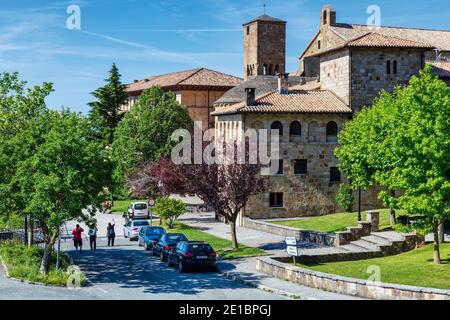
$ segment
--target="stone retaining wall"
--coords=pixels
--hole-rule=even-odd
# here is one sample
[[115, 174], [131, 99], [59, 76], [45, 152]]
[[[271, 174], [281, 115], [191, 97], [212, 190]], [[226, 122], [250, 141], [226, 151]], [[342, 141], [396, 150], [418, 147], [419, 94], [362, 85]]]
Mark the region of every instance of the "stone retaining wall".
[[256, 259], [256, 266], [257, 270], [266, 274], [285, 280], [310, 287], [341, 294], [360, 297], [369, 299], [386, 300], [450, 300], [450, 290], [444, 290], [383, 283], [376, 283], [364, 280], [345, 277], [317, 272], [310, 270], [292, 266], [267, 257], [261, 257]]
[[314, 231], [302, 230], [298, 229], [274, 224], [262, 221], [253, 220], [249, 218], [243, 218], [243, 227], [250, 229], [256, 230], [273, 234], [285, 237], [296, 237], [299, 242], [304, 242], [313, 243], [324, 246], [333, 246], [335, 240], [335, 236], [331, 234], [318, 232]]

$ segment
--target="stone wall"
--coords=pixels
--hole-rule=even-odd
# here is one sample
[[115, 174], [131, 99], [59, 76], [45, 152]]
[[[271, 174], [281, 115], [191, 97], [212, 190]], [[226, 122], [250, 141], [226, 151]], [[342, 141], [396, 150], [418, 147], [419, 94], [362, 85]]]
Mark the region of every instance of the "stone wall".
[[[348, 119], [348, 115], [338, 114], [247, 114], [245, 118], [245, 128], [264, 128], [270, 130], [271, 124], [275, 121], [280, 121], [283, 126], [283, 134], [280, 147], [280, 156], [284, 161], [284, 174], [279, 176], [267, 176], [268, 189], [266, 193], [251, 197], [244, 211], [244, 215], [256, 219], [287, 218], [302, 216], [315, 216], [344, 211], [336, 204], [335, 199], [340, 183], [336, 182], [330, 182], [330, 167], [338, 167], [338, 158], [333, 154], [338, 142], [327, 142], [326, 133], [326, 126], [329, 121], [336, 121], [339, 131]], [[377, 197], [375, 192], [371, 189], [363, 193], [362, 202], [363, 210], [382, 207]], [[302, 136], [293, 142], [290, 141], [289, 127], [293, 120], [299, 121], [302, 127]], [[280, 208], [269, 208], [269, 198], [271, 192], [284, 194], [284, 206]], [[295, 175], [293, 161], [303, 159], [307, 160], [308, 171], [307, 175]], [[312, 123], [316, 123], [318, 127], [318, 139], [314, 142], [309, 136], [309, 127]], [[346, 178], [342, 175], [342, 182], [347, 182]], [[228, 118], [220, 117], [220, 121]]]
[[350, 55], [350, 51], [346, 48], [341, 50], [322, 55], [320, 59], [320, 76], [322, 87], [322, 89], [329, 90], [333, 92], [343, 100], [348, 106], [350, 102], [350, 67], [351, 62]]
[[278, 66], [277, 71], [280, 73], [285, 73], [286, 37], [286, 25], [284, 22], [260, 21], [256, 21], [248, 25], [244, 25], [244, 79], [247, 79], [248, 75], [248, 68], [253, 66], [253, 75], [264, 75], [264, 64], [266, 64], [268, 70], [271, 65], [272, 67], [272, 74], [275, 74], [275, 67]]
[[450, 300], [450, 291], [435, 289], [384, 283], [379, 283], [317, 272], [303, 268], [295, 267], [267, 257], [256, 258], [256, 270], [272, 276], [306, 286], [340, 294], [360, 297], [369, 299], [386, 300]]
[[242, 226], [246, 228], [260, 231], [277, 235], [285, 237], [294, 237], [300, 242], [314, 243], [319, 245], [326, 246], [333, 246], [335, 241], [335, 237], [331, 234], [314, 231], [303, 230], [277, 225], [270, 223], [262, 221], [258, 221], [247, 218], [244, 218]]
[[[351, 101], [350, 105], [354, 111], [360, 111], [362, 106], [370, 106], [378, 95], [382, 89], [390, 92], [398, 85], [403, 85], [407, 84], [411, 77], [418, 74], [423, 67], [424, 61], [423, 50], [411, 49], [358, 49], [354, 48], [351, 54]], [[394, 59], [398, 64], [398, 74], [392, 74]], [[391, 60], [391, 74], [387, 74], [387, 60]]]

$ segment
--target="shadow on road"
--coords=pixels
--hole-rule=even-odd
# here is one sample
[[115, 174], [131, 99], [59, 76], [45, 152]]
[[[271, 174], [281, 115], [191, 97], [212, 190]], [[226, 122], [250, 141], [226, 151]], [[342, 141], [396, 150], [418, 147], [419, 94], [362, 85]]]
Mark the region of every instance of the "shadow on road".
[[[190, 295], [199, 293], [206, 290], [217, 289], [232, 289], [240, 286], [236, 282], [226, 279], [218, 273], [208, 272], [198, 272], [180, 273], [175, 269], [167, 267], [166, 263], [161, 262], [158, 258], [152, 256], [150, 252], [137, 247], [126, 247], [123, 246], [111, 248], [103, 247], [98, 247], [96, 251], [84, 251], [81, 255], [73, 251], [68, 251], [69, 255], [73, 258], [75, 264], [79, 266], [86, 275], [89, 281], [94, 284], [111, 285], [116, 285], [122, 288], [142, 289], [143, 293], [174, 293]], [[220, 262], [221, 269], [228, 271], [233, 270], [234, 266], [230, 263]]]

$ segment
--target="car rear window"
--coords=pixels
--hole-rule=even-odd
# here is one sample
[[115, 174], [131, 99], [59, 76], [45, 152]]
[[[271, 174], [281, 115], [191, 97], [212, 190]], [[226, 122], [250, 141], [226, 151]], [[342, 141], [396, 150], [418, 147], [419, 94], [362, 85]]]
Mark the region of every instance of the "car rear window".
[[212, 247], [208, 244], [190, 244], [188, 248], [188, 251], [191, 252], [199, 252], [208, 251], [212, 251]]
[[147, 205], [143, 203], [138, 203], [140, 204], [135, 204], [135, 207], [133, 207], [137, 210], [143, 210], [147, 209]]
[[147, 221], [135, 221], [134, 224], [134, 226], [140, 227], [141, 226], [149, 226], [149, 222]]
[[183, 235], [168, 235], [167, 238], [168, 238], [167, 240], [171, 242], [174, 242], [185, 241], [186, 239], [187, 238]]
[[164, 234], [164, 229], [160, 228], [151, 228], [147, 229], [147, 234], [150, 235], [159, 235]]

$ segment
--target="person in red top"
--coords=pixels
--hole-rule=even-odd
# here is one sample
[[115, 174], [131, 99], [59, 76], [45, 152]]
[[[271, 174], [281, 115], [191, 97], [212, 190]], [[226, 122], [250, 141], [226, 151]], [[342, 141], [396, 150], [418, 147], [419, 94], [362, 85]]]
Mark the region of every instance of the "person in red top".
[[82, 250], [82, 233], [85, 231], [80, 227], [81, 226], [77, 224], [75, 229], [74, 229], [72, 233], [73, 233], [74, 246], [75, 246], [77, 253], [78, 251], [78, 247], [81, 254]]

